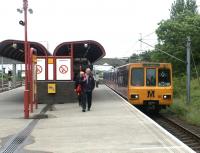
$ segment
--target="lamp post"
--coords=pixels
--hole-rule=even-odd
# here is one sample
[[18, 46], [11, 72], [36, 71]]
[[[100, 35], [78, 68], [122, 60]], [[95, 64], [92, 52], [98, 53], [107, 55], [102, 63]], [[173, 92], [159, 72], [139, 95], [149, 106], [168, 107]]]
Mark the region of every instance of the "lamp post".
[[25, 62], [25, 84], [24, 99], [24, 118], [27, 119], [29, 118], [29, 94], [28, 81], [29, 75], [28, 70], [29, 72], [28, 59], [28, 42], [27, 27], [27, 14], [28, 4], [28, 0], [23, 0], [23, 4], [24, 16], [24, 39], [25, 37], [24, 46]]
[[25, 83], [24, 100], [24, 118], [27, 119], [29, 118], [29, 101], [31, 100], [30, 95], [30, 72], [29, 74], [30, 70], [30, 59], [29, 61], [30, 53], [30, 47], [28, 41], [27, 22], [28, 24], [27, 19], [27, 12], [28, 10], [31, 15], [33, 12], [33, 10], [32, 9], [28, 9], [28, 0], [23, 0], [23, 11], [22, 9], [18, 9], [16, 10], [20, 13], [24, 13], [24, 21], [19, 21], [19, 24], [23, 26], [24, 26], [24, 50], [25, 66]]

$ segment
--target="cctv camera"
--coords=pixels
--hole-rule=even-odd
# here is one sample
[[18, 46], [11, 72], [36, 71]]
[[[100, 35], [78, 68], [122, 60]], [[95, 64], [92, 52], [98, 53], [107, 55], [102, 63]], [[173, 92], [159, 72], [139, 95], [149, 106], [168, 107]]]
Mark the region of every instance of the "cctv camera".
[[24, 21], [20, 20], [19, 23], [20, 25], [24, 26], [25, 25]]

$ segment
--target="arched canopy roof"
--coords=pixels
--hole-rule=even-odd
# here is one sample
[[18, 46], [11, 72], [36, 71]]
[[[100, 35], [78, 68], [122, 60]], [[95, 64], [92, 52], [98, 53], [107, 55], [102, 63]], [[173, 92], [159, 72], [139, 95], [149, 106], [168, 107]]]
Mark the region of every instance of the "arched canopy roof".
[[[16, 40], [5, 40], [1, 42], [0, 43], [0, 56], [2, 56], [13, 59], [19, 61], [24, 62], [24, 41]], [[37, 50], [37, 56], [46, 56], [51, 55], [43, 45], [39, 43], [35, 42], [29, 42], [31, 48], [33, 48]]]
[[93, 63], [97, 61], [105, 56], [105, 51], [102, 45], [99, 43], [95, 41], [91, 40], [86, 40], [84, 41], [78, 41], [68, 42], [64, 42], [57, 46], [55, 50], [53, 55], [56, 56], [66, 56], [70, 51], [71, 45], [73, 46], [74, 52], [74, 58], [86, 58], [91, 62], [89, 63]]

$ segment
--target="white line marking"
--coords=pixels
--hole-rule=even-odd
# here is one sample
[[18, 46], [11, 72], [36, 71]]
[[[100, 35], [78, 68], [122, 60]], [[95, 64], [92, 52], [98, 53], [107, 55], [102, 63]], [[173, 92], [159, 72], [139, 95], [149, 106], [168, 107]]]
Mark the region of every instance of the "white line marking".
[[185, 149], [184, 146], [170, 146], [172, 147], [168, 146], [170, 147], [166, 147], [162, 146], [164, 147], [148, 147], [142, 148], [144, 147], [138, 148], [131, 148], [131, 150], [153, 150], [160, 149], [158, 150], [163, 149], [183, 149], [181, 148]]
[[185, 149], [191, 153], [197, 153], [194, 151], [189, 147], [181, 141], [178, 139], [173, 135], [166, 130], [158, 124], [155, 122], [150, 118], [137, 109], [131, 104], [127, 101], [112, 90], [110, 89], [111, 91], [125, 102], [130, 106], [135, 110], [142, 116], [148, 120], [149, 122], [153, 124], [158, 128], [165, 134], [167, 135], [173, 140], [177, 143], [184, 147]]

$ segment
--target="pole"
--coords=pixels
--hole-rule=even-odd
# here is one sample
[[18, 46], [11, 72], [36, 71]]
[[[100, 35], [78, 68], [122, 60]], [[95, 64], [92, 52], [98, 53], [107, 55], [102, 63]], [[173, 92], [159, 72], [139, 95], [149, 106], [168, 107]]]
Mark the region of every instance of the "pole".
[[[142, 42], [140, 42], [140, 52], [142, 52]], [[140, 40], [142, 40], [142, 33], [140, 33]]]
[[16, 88], [16, 64], [11, 65], [13, 66], [13, 87]]
[[190, 64], [191, 48], [191, 40], [189, 36], [187, 38], [187, 104], [191, 103], [190, 102], [190, 78], [191, 74], [189, 73], [191, 73]]
[[1, 65], [2, 73], [2, 81], [1, 79], [2, 85], [2, 90], [3, 92], [4, 84], [4, 77], [3, 64], [3, 55], [2, 57], [2, 61]]
[[29, 95], [30, 99], [29, 101], [30, 103], [30, 111], [32, 114], [33, 110], [33, 72], [32, 74], [33, 70], [32, 66], [33, 62], [32, 64], [33, 53], [33, 49], [32, 47], [31, 49], [29, 45], [29, 54], [30, 54], [29, 59], [29, 83], [30, 95], [29, 93], [30, 97]]
[[29, 76], [28, 69], [28, 45], [27, 30], [27, 14], [28, 4], [28, 0], [23, 0], [24, 17], [24, 23], [25, 23], [24, 27], [25, 25], [24, 31], [24, 35], [25, 39], [24, 43], [25, 63], [25, 84], [24, 99], [24, 118], [27, 119], [29, 118], [29, 97], [28, 82], [28, 77], [29, 79], [28, 74]]
[[74, 78], [74, 66], [73, 68], [74, 62], [74, 50], [73, 46], [74, 48], [73, 43], [71, 43], [71, 80], [75, 79]]
[[21, 74], [20, 78], [21, 80], [21, 87], [23, 85], [23, 81], [22, 72], [22, 64], [20, 64]]

